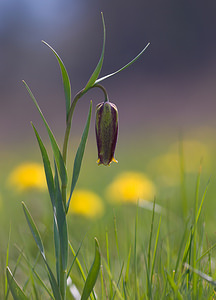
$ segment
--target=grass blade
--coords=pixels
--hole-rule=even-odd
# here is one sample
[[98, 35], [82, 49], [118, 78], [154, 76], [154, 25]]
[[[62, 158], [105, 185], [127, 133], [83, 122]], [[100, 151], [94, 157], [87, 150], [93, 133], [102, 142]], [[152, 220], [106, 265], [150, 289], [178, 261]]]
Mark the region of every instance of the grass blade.
[[[119, 276], [117, 283], [117, 287], [119, 287], [119, 285], [122, 275], [124, 266], [124, 262], [123, 261], [122, 265]], [[115, 291], [111, 300], [114, 300], [116, 293], [116, 291]]]
[[25, 81], [23, 81], [24, 84], [30, 96], [39, 112], [40, 115], [43, 121], [47, 131], [52, 146], [53, 152], [56, 162], [61, 179], [62, 183], [62, 185], [66, 186], [67, 182], [67, 174], [64, 161], [61, 153], [58, 146], [53, 134], [47, 122], [44, 117], [42, 112], [34, 96]]
[[213, 278], [202, 272], [196, 269], [195, 269], [189, 265], [190, 264], [185, 263], [185, 267], [189, 269], [193, 272], [200, 276], [203, 279], [209, 283], [215, 286], [216, 288], [216, 281], [214, 280], [213, 279]]
[[38, 256], [37, 254], [36, 260], [33, 266], [31, 264], [28, 259], [25, 255], [22, 250], [17, 247], [17, 244], [16, 247], [22, 257], [25, 261], [29, 267], [31, 271], [38, 281], [39, 283], [44, 289], [48, 294], [50, 298], [54, 300], [53, 296], [48, 288], [46, 284], [39, 275], [35, 269], [37, 260], [38, 260]]
[[83, 269], [79, 260], [77, 256], [78, 254], [78, 253], [76, 254], [70, 242], [69, 241], [69, 246], [72, 253], [75, 259], [77, 265], [80, 271], [82, 277], [85, 283], [86, 280], [86, 277]]
[[105, 47], [106, 32], [104, 19], [103, 14], [104, 13], [101, 13], [103, 26], [103, 45], [101, 55], [98, 63], [96, 67], [87, 84], [85, 87], [83, 92], [87, 91], [87, 90], [93, 86], [97, 79], [100, 73], [103, 63]]
[[130, 247], [128, 255], [127, 263], [125, 275], [124, 280], [125, 284], [127, 284], [129, 276], [130, 263], [131, 255], [131, 247]]
[[29, 299], [24, 293], [14, 278], [12, 273], [10, 269], [9, 268], [8, 266], [6, 270], [6, 271], [8, 283], [10, 288], [10, 290], [13, 296], [14, 300], [27, 300]]
[[103, 260], [103, 264], [105, 267], [109, 277], [111, 281], [116, 293], [118, 297], [118, 299], [123, 300], [125, 300], [121, 294], [121, 293], [116, 283], [113, 279], [113, 277], [108, 265], [107, 264], [104, 258]]
[[46, 178], [48, 189], [49, 193], [53, 208], [55, 207], [55, 190], [53, 177], [52, 170], [50, 164], [49, 158], [45, 147], [36, 129], [33, 124], [32, 124], [39, 146], [41, 153], [43, 161]]
[[168, 273], [169, 272], [166, 272], [167, 278], [172, 289], [175, 295], [175, 299], [182, 300], [183, 300], [183, 298], [179, 290], [179, 289], [174, 280]]
[[135, 222], [135, 226], [134, 243], [134, 274], [135, 290], [135, 300], [139, 299], [138, 298], [137, 291], [137, 234], [138, 218], [138, 202], [137, 204], [136, 217]]
[[[109, 250], [109, 240], [108, 233], [106, 230], [106, 250], [107, 262], [109, 269], [110, 271], [111, 269], [110, 255]], [[113, 293], [112, 282], [110, 277], [109, 277], [110, 293], [110, 297], [112, 297]]]
[[68, 211], [72, 195], [78, 179], [81, 167], [83, 157], [86, 143], [88, 135], [91, 118], [92, 105], [92, 101], [91, 101], [88, 115], [86, 123], [82, 136], [77, 152], [75, 157], [73, 171], [71, 187], [69, 199], [67, 203], [67, 210], [65, 211]]
[[38, 230], [25, 204], [22, 202], [24, 213], [28, 224], [35, 241], [37, 245], [42, 256], [45, 257], [44, 247]]
[[57, 284], [56, 280], [47, 262], [43, 245], [39, 232], [30, 214], [30, 213], [24, 203], [22, 202], [24, 213], [28, 224], [33, 236], [36, 243], [46, 266], [49, 279], [52, 289], [54, 296], [56, 300], [60, 300], [62, 299], [60, 293], [59, 288]]
[[97, 84], [102, 81], [112, 76], [113, 76], [122, 71], [134, 63], [143, 53], [148, 47], [150, 44], [149, 42], [140, 53], [132, 60], [127, 64], [121, 68], [116, 71], [105, 76], [100, 78], [95, 81], [95, 84]]
[[[10, 245], [11, 229], [11, 223], [10, 226], [9, 234], [7, 247], [6, 258], [6, 270], [8, 265], [9, 259], [9, 251]], [[5, 276], [5, 293], [4, 297], [5, 295], [5, 300], [7, 300], [8, 294], [8, 285], [7, 276]]]
[[99, 245], [97, 240], [95, 237], [95, 257], [93, 263], [87, 276], [83, 291], [81, 298], [81, 300], [87, 300], [93, 290], [93, 288], [95, 284], [99, 273], [101, 260], [99, 249]]
[[66, 273], [68, 256], [68, 239], [67, 226], [65, 210], [64, 210], [62, 198], [60, 189], [58, 176], [56, 164], [55, 165], [55, 180], [56, 200], [56, 208], [57, 224], [58, 228], [60, 245], [62, 260], [62, 266], [65, 273]]
[[154, 250], [152, 261], [151, 274], [151, 284], [152, 282], [153, 274], [154, 270], [156, 255], [158, 246], [158, 242], [160, 229], [161, 221], [161, 216], [160, 218], [158, 228], [156, 237], [155, 241], [155, 245]]
[[74, 263], [76, 260], [82, 245], [84, 239], [83, 239], [80, 244], [78, 249], [73, 259], [73, 261], [72, 261], [67, 274], [67, 279], [70, 275], [70, 273], [74, 264]]
[[55, 55], [58, 61], [61, 71], [63, 83], [64, 89], [65, 98], [66, 110], [66, 117], [68, 120], [68, 114], [70, 109], [71, 101], [71, 86], [69, 77], [66, 69], [63, 62], [60, 57], [57, 53], [47, 42], [43, 41], [42, 41], [45, 45], [49, 47]]
[[56, 267], [57, 281], [59, 286], [60, 284], [60, 240], [58, 228], [56, 214], [55, 214], [53, 219], [54, 223], [54, 227], [53, 231], [54, 237], [55, 255], [56, 261]]

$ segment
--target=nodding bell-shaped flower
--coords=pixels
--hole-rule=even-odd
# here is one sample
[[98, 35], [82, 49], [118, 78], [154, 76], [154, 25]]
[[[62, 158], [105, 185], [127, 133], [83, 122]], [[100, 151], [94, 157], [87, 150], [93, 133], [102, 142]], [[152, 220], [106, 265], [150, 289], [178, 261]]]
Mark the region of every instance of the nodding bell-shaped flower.
[[95, 127], [97, 144], [98, 152], [98, 159], [97, 161], [98, 165], [102, 164], [106, 166], [109, 165], [112, 161], [117, 162], [114, 157], [114, 154], [117, 140], [118, 128], [118, 112], [117, 107], [112, 102], [106, 101], [97, 105], [96, 110], [96, 120]]

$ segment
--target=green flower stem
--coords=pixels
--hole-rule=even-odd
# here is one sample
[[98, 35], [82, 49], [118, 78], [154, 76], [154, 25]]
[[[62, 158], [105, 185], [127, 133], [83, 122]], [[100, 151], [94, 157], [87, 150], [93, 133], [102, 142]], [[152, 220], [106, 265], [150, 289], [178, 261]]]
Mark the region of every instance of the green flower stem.
[[62, 266], [61, 253], [60, 256], [60, 290], [62, 298], [64, 300], [66, 299], [66, 295], [67, 279], [67, 270], [64, 270]]
[[71, 128], [72, 119], [75, 107], [79, 99], [86, 93], [91, 89], [96, 87], [101, 89], [103, 92], [105, 96], [105, 98], [104, 102], [108, 102], [108, 95], [106, 90], [103, 86], [99, 84], [95, 84], [85, 91], [83, 88], [79, 93], [77, 93], [71, 105], [68, 116], [67, 121], [67, 125], [65, 133], [63, 148], [63, 159], [66, 165], [67, 153], [68, 144], [69, 136]]
[[99, 88], [103, 91], [105, 98], [104, 102], [109, 102], [108, 95], [106, 90], [102, 85], [98, 84], [94, 84], [94, 86], [92, 88], [96, 87]]
[[[65, 165], [66, 165], [67, 158], [67, 154], [68, 144], [71, 127], [73, 114], [77, 103], [79, 99], [91, 89], [97, 87], [95, 88], [99, 88], [103, 91], [105, 98], [104, 102], [109, 102], [108, 95], [106, 90], [102, 85], [98, 84], [94, 84], [94, 85], [88, 88], [87, 90], [83, 89], [79, 92], [75, 96], [70, 108], [68, 115], [66, 126], [66, 130], [65, 133], [63, 146], [62, 155]], [[64, 208], [66, 209], [66, 193], [67, 187], [66, 185], [62, 185], [62, 196]]]

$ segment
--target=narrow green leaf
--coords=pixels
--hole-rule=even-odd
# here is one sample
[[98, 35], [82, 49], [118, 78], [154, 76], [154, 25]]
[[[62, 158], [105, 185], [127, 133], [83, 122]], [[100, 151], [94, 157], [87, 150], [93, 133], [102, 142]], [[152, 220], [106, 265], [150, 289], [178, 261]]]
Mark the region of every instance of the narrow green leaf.
[[79, 253], [75, 253], [75, 252], [70, 242], [69, 241], [69, 246], [72, 253], [74, 257], [79, 270], [80, 270], [81, 275], [84, 281], [86, 281], [86, 276], [79, 260], [77, 256], [78, 254]]
[[[119, 276], [117, 283], [117, 287], [119, 287], [119, 285], [122, 275], [124, 266], [124, 262], [123, 261], [122, 265]], [[112, 300], [114, 300], [116, 294], [116, 290], [113, 295]]]
[[47, 268], [47, 272], [48, 276], [52, 289], [55, 299], [56, 300], [60, 300], [62, 299], [60, 293], [57, 283], [57, 282], [47, 262], [43, 245], [39, 232], [32, 218], [30, 213], [27, 208], [25, 204], [22, 202], [24, 213], [28, 224], [33, 236], [36, 243], [43, 259], [45, 264]]
[[[84, 239], [83, 237], [83, 240], [82, 240], [76, 253], [72, 251], [74, 255], [73, 261], [72, 261], [67, 274], [67, 279], [70, 275], [70, 273], [74, 264], [74, 263], [76, 260], [80, 250]], [[72, 249], [73, 249], [70, 243], [69, 244]]]
[[95, 237], [95, 256], [94, 261], [91, 267], [87, 277], [83, 291], [81, 298], [81, 300], [87, 300], [93, 290], [93, 288], [95, 284], [99, 273], [100, 268], [101, 256], [100, 258], [99, 245], [97, 240]]
[[39, 249], [42, 256], [45, 257], [45, 255], [43, 243], [38, 230], [31, 216], [29, 211], [23, 201], [22, 204], [25, 216], [28, 224], [33, 236], [36, 243]]
[[154, 219], [155, 213], [155, 199], [153, 204], [152, 219], [151, 224], [150, 235], [149, 239], [148, 254], [148, 269], [150, 275], [150, 267], [151, 251], [151, 247], [153, 232]]
[[135, 222], [135, 226], [134, 243], [134, 278], [135, 290], [135, 294], [134, 296], [135, 300], [139, 299], [138, 298], [137, 283], [137, 237], [138, 221], [138, 203], [137, 201], [136, 217]]
[[128, 255], [127, 263], [125, 275], [124, 282], [125, 280], [125, 284], [127, 284], [129, 276], [130, 261], [131, 257], [131, 247], [130, 247]]
[[[57, 257], [59, 269], [59, 285], [61, 293], [63, 299], [65, 298], [67, 275], [67, 267], [68, 249], [68, 245], [67, 228], [65, 211], [63, 205], [62, 197], [59, 184], [58, 172], [57, 169], [56, 164], [54, 161], [55, 171], [55, 184], [56, 208], [56, 212], [57, 230], [60, 247], [60, 249], [59, 256]], [[59, 245], [56, 246], [59, 247]]]
[[[175, 279], [178, 273], [178, 269], [180, 260], [181, 253], [183, 248], [183, 246], [185, 243], [185, 241], [187, 233], [187, 224], [185, 227], [184, 233], [182, 237], [178, 252], [177, 258], [174, 270], [175, 270], [175, 272], [174, 279]], [[180, 272], [179, 277], [181, 274]]]
[[57, 53], [47, 42], [43, 41], [42, 41], [45, 45], [49, 47], [55, 55], [58, 61], [61, 71], [63, 83], [64, 89], [65, 98], [66, 110], [66, 116], [68, 119], [68, 114], [70, 109], [71, 101], [71, 86], [68, 74], [63, 62], [60, 57]]
[[161, 221], [161, 216], [160, 218], [158, 228], [156, 237], [155, 241], [155, 245], [154, 250], [152, 261], [151, 272], [151, 284], [152, 282], [153, 274], [154, 270], [156, 255], [158, 246], [158, 242], [160, 229]]
[[100, 73], [103, 63], [105, 47], [106, 32], [104, 19], [103, 14], [104, 13], [101, 13], [102, 17], [103, 27], [103, 45], [101, 55], [98, 63], [95, 69], [88, 82], [83, 91], [85, 93], [88, 89], [92, 87], [96, 81]]
[[149, 269], [147, 259], [145, 251], [144, 253], [144, 258], [146, 270], [146, 287], [148, 288], [146, 288], [148, 296], [145, 297], [148, 299], [152, 299], [152, 289], [150, 277], [150, 271]]
[[[43, 280], [39, 275], [35, 269], [36, 265], [38, 261], [38, 256], [37, 254], [36, 259], [33, 266], [32, 264], [31, 264], [29, 260], [25, 255], [21, 249], [16, 245], [16, 249], [19, 251], [20, 255], [25, 261], [29, 267], [34, 276], [36, 277], [39, 283], [44, 289], [48, 294], [51, 299], [54, 300], [53, 296], [48, 288], [46, 284], [47, 283], [43, 281]], [[37, 253], [40, 254], [40, 253], [41, 252]]]
[[175, 298], [179, 300], [183, 300], [183, 298], [180, 292], [178, 287], [173, 279], [168, 273], [169, 272], [166, 272], [167, 278], [172, 289], [175, 295]]
[[8, 266], [6, 270], [6, 271], [8, 283], [9, 284], [10, 290], [13, 296], [14, 300], [27, 300], [29, 299], [24, 293], [14, 278], [12, 273], [9, 268]]
[[122, 71], [134, 63], [143, 53], [148, 47], [150, 44], [149, 42], [140, 53], [132, 60], [127, 64], [121, 68], [116, 71], [105, 76], [100, 78], [95, 81], [95, 84], [97, 84], [106, 79], [117, 74], [118, 73]]
[[205, 198], [207, 192], [210, 182], [210, 177], [206, 185], [206, 187], [203, 194], [199, 208], [197, 212], [196, 219], [196, 223], [197, 225], [201, 212], [202, 208]]
[[[9, 251], [10, 245], [11, 229], [11, 223], [10, 226], [9, 234], [7, 247], [6, 258], [6, 270], [8, 265], [9, 259]], [[7, 276], [5, 276], [5, 300], [7, 300], [8, 290], [8, 285]]]
[[60, 240], [58, 228], [56, 214], [54, 216], [54, 242], [55, 250], [56, 266], [56, 270], [58, 286], [60, 285]]
[[53, 208], [55, 207], [55, 192], [53, 176], [51, 167], [48, 155], [45, 147], [36, 129], [32, 123], [32, 126], [34, 130], [36, 136], [40, 149], [43, 161], [46, 178], [48, 189], [49, 193]]
[[50, 141], [52, 146], [53, 152], [55, 158], [59, 173], [61, 178], [62, 184], [66, 186], [67, 182], [67, 174], [64, 161], [61, 153], [58, 146], [53, 134], [47, 122], [44, 117], [42, 112], [34, 96], [25, 81], [23, 81], [24, 84], [27, 90], [37, 109], [43, 121], [50, 139]]
[[81, 167], [83, 157], [86, 143], [88, 135], [91, 118], [92, 105], [92, 101], [91, 101], [88, 115], [86, 123], [82, 136], [77, 152], [75, 157], [73, 171], [71, 187], [69, 199], [67, 203], [67, 210], [68, 212], [69, 205], [71, 200], [72, 194], [76, 185], [79, 175]]
[[[107, 229], [106, 231], [106, 250], [107, 256], [106, 254], [107, 258], [107, 263], [110, 270], [111, 270], [110, 254], [109, 251], [109, 239]], [[112, 281], [110, 277], [109, 277], [110, 293], [109, 291], [110, 295], [111, 298], [113, 294], [113, 290]]]
[[123, 300], [125, 300], [121, 294], [121, 293], [116, 283], [113, 279], [113, 277], [109, 267], [106, 262], [104, 258], [103, 260], [103, 264], [105, 267], [109, 277], [116, 292], [118, 297], [118, 299]]
[[62, 197], [60, 189], [58, 175], [56, 165], [55, 163], [55, 180], [56, 200], [56, 208], [57, 224], [58, 228], [60, 245], [62, 262], [62, 266], [65, 273], [66, 274], [67, 265], [68, 255], [68, 240], [67, 227], [66, 216], [65, 211], [63, 205]]
[[192, 268], [189, 264], [185, 263], [185, 267], [189, 269], [193, 272], [200, 276], [203, 279], [209, 283], [216, 287], [216, 281], [210, 276], [196, 269]]
[[216, 243], [214, 243], [211, 247], [200, 256], [197, 260], [197, 262], [201, 260], [207, 255], [216, 247]]

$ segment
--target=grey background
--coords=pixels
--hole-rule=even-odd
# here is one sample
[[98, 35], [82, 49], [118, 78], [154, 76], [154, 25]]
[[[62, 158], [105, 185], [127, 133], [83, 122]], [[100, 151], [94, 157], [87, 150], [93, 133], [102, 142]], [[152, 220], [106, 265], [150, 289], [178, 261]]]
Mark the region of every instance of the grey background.
[[[101, 76], [105, 75], [118, 69], [138, 54], [149, 41], [150, 46], [138, 61], [128, 69], [103, 83], [107, 90], [111, 101], [118, 106], [120, 117], [120, 131], [123, 137], [141, 132], [143, 137], [156, 133], [162, 134], [172, 132], [176, 134], [189, 128], [206, 126], [215, 127], [215, 115], [216, 41], [215, 37], [216, 25], [216, 1], [198, 1], [178, 0], [133, 1], [125, 0], [110, 1], [40, 0], [35, 1], [23, 0], [0, 0], [0, 137], [1, 145], [9, 145], [14, 142], [22, 143], [34, 140], [30, 120], [43, 132], [44, 128], [36, 110], [22, 83], [22, 78], [28, 83], [39, 103], [50, 125], [57, 136], [61, 136], [64, 131], [64, 96], [59, 67], [53, 54], [40, 40], [45, 40], [55, 49], [64, 61], [72, 82], [72, 96], [86, 84], [98, 61], [101, 52], [103, 32], [100, 12], [103, 10], [107, 32], [105, 58]], [[101, 92], [95, 90], [86, 95], [78, 104], [74, 120], [74, 134], [80, 134], [87, 112], [90, 98], [95, 105], [103, 99]]]

